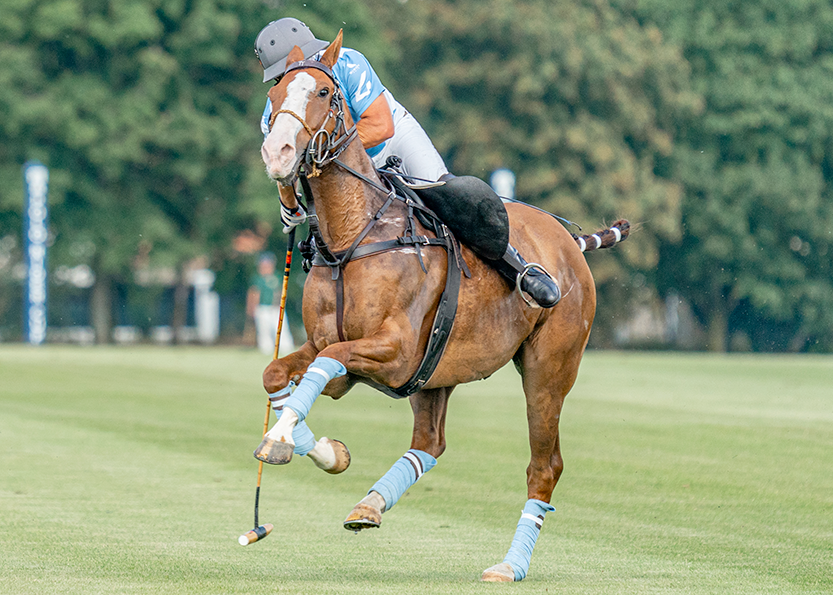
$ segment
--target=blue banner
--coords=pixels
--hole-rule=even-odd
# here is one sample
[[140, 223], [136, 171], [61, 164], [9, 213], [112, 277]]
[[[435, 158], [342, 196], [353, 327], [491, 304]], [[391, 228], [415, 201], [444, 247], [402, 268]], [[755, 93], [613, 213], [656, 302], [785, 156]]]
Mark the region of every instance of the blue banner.
[[26, 163], [23, 170], [26, 196], [23, 223], [25, 261], [27, 272], [24, 291], [25, 308], [24, 313], [24, 337], [27, 342], [38, 345], [45, 341], [47, 325], [47, 269], [46, 264], [48, 232], [47, 227], [48, 204], [47, 206], [48, 170], [42, 163], [32, 161]]

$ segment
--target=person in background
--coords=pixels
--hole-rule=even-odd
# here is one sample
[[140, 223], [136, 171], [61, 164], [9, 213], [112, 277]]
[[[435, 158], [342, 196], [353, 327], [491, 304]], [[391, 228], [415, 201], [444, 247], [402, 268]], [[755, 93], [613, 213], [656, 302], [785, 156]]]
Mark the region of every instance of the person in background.
[[[262, 253], [258, 261], [257, 272], [252, 278], [247, 295], [247, 314], [254, 319], [255, 324], [258, 349], [265, 354], [273, 354], [280, 312], [279, 303], [281, 288], [281, 281], [275, 273], [276, 263], [276, 256], [271, 253]], [[288, 322], [285, 317], [280, 340], [280, 352], [286, 353], [294, 350], [294, 344], [289, 329]]]

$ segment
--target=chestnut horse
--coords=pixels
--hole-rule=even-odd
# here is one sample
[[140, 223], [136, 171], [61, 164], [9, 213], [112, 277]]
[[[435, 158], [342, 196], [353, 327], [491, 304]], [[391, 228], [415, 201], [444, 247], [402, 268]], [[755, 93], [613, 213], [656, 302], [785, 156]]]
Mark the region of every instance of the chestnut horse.
[[[442, 356], [430, 379], [409, 397], [414, 416], [411, 448], [354, 508], [343, 525], [352, 531], [379, 526], [382, 516], [421, 475], [431, 469], [445, 449], [444, 425], [449, 397], [456, 385], [486, 378], [512, 359], [523, 378], [532, 458], [527, 469], [527, 502], [506, 559], [483, 572], [483, 581], [510, 581], [523, 579], [546, 512], [555, 510], [549, 503], [563, 467], [559, 441], [559, 420], [564, 398], [574, 383], [595, 315], [595, 284], [581, 250], [609, 246], [627, 235], [627, 221], [592, 236], [574, 237], [549, 214], [522, 204], [506, 204], [510, 226], [510, 242], [531, 260], [547, 268], [564, 296], [553, 309], [534, 308], [490, 266], [464, 245], [460, 253], [471, 274], [461, 279], [456, 317]], [[360, 381], [384, 390], [400, 387], [410, 380], [421, 363], [452, 260], [441, 246], [406, 246], [343, 262], [339, 267], [313, 266], [304, 285], [303, 318], [308, 340], [295, 353], [271, 362], [262, 377], [279, 418], [255, 452], [256, 458], [279, 465], [288, 462], [293, 452], [308, 456], [320, 467], [333, 474], [346, 469], [350, 455], [342, 443], [324, 438], [316, 442], [304, 420], [314, 400], [322, 393], [338, 400]], [[306, 59], [297, 46], [288, 57], [286, 74], [268, 93], [273, 108], [270, 131], [261, 149], [269, 178], [287, 187], [301, 175], [317, 212], [318, 244], [324, 243], [331, 254], [402, 236], [413, 221], [408, 215], [409, 205], [387, 191], [355, 133], [353, 123], [331, 71], [341, 49], [341, 32], [317, 63]], [[430, 236], [431, 232], [417, 222], [417, 235]]]

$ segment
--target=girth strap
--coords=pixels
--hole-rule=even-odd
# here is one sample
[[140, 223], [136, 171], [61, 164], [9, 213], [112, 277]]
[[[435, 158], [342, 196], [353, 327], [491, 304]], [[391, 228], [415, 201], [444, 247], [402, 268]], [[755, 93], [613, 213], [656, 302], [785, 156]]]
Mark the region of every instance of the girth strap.
[[461, 281], [461, 269], [457, 261], [456, 242], [448, 229], [442, 224], [442, 229], [450, 243], [446, 246], [448, 260], [446, 282], [435, 316], [426, 350], [423, 359], [415, 373], [407, 383], [395, 389], [382, 390], [387, 394], [396, 398], [404, 398], [422, 389], [433, 374], [443, 354], [455, 320]]

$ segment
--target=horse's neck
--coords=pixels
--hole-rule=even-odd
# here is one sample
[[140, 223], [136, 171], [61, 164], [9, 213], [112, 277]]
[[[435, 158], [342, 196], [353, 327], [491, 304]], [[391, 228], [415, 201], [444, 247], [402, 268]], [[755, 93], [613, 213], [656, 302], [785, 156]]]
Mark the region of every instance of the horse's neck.
[[[384, 202], [384, 197], [381, 192], [359, 178], [338, 166], [330, 164], [318, 177], [309, 180], [323, 237], [332, 251], [340, 251], [348, 248], [362, 231]], [[342, 160], [345, 164], [372, 179], [376, 179], [374, 166], [359, 144], [355, 142], [342, 155]]]

